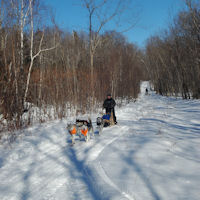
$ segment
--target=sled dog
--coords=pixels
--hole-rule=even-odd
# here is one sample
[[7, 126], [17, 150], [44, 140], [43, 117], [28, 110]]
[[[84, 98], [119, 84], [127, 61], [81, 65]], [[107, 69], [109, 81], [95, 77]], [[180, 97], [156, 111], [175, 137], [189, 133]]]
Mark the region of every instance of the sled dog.
[[91, 131], [94, 136], [94, 132], [91, 120], [90, 119], [88, 120], [81, 120], [77, 119], [75, 124], [68, 124], [66, 128], [67, 128], [68, 131], [71, 136], [72, 144], [75, 144], [75, 137], [78, 136], [79, 136], [80, 140], [83, 136], [85, 140], [87, 142], [88, 142], [88, 140], [89, 142]]
[[76, 125], [79, 127], [81, 127], [85, 125], [88, 129], [89, 134], [91, 135], [91, 133], [94, 137], [94, 130], [91, 119], [89, 117], [88, 120], [86, 120], [76, 119]]
[[104, 121], [102, 117], [97, 117], [96, 123], [99, 130], [99, 134], [103, 133], [102, 132], [102, 130], [104, 126]]

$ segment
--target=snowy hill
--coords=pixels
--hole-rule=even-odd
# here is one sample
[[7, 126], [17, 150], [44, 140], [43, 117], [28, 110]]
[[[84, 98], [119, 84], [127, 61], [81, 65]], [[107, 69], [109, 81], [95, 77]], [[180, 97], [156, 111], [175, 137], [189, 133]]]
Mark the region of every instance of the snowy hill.
[[74, 147], [70, 147], [70, 138], [65, 129], [67, 121], [57, 121], [38, 126], [33, 127], [26, 130], [26, 136], [16, 141], [11, 148], [0, 147], [0, 200], [24, 200], [28, 199], [41, 200], [60, 200], [64, 199], [75, 200], [88, 200], [92, 199], [119, 200], [125, 199], [132, 200], [181, 200], [185, 199], [196, 200], [200, 200], [200, 101], [194, 100], [189, 101], [178, 99], [159, 96], [151, 92], [150, 95], [144, 95], [146, 87], [149, 87], [148, 82], [143, 82], [141, 86], [141, 95], [136, 103], [131, 103], [124, 107], [116, 109], [119, 125], [103, 129], [102, 135], [95, 135], [87, 144], [83, 141], [77, 141]]

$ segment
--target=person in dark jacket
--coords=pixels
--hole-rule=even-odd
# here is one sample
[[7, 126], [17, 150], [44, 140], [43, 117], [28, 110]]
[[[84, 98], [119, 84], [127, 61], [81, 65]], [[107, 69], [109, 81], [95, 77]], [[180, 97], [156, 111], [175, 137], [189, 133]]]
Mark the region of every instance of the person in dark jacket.
[[146, 87], [145, 94], [148, 95], [148, 89]]
[[115, 100], [111, 97], [111, 94], [108, 94], [107, 96], [107, 100], [106, 98], [103, 104], [103, 108], [107, 109], [106, 110], [106, 113], [110, 113], [113, 112], [114, 123], [117, 124], [115, 112], [115, 109], [114, 108], [116, 104]]

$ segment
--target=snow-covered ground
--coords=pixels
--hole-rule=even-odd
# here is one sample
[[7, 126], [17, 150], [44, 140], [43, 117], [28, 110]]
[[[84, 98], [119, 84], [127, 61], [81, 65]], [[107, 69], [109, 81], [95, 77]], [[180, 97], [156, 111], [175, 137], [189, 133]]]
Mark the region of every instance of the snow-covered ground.
[[[0, 200], [26, 200], [30, 199], [39, 200], [91, 200], [89, 199], [121, 200], [125, 199], [132, 200], [200, 200], [200, 101], [192, 100], [188, 101], [179, 99], [163, 97], [157, 95], [152, 92], [148, 95], [144, 95], [148, 82], [144, 82], [141, 86], [141, 95], [136, 103], [131, 103], [124, 107], [116, 109], [119, 124], [116, 126], [105, 128], [100, 136], [96, 134], [88, 143], [77, 140], [75, 146], [70, 146], [70, 138], [65, 129], [67, 121], [56, 121], [32, 127], [26, 130], [24, 138], [19, 138], [11, 147], [0, 146]], [[94, 114], [93, 122], [96, 116]]]

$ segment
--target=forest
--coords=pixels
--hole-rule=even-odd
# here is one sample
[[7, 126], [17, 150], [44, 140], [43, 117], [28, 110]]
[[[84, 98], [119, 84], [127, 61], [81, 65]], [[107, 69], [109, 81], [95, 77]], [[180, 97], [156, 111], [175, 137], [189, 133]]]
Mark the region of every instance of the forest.
[[181, 96], [185, 99], [193, 98], [198, 99], [200, 98], [200, 1], [185, 0], [185, 4], [186, 8], [178, 13], [178, 14], [171, 23], [168, 28], [158, 35], [156, 35], [148, 39], [146, 46], [146, 58], [145, 62], [146, 68], [148, 72], [149, 78], [153, 84], [155, 89], [158, 93], [162, 95], [173, 96]]
[[[111, 93], [115, 99], [132, 101], [138, 97], [141, 80], [149, 80], [157, 93], [164, 95], [182, 96], [184, 98], [200, 98], [200, 1], [185, 0], [185, 7], [178, 14], [170, 25], [158, 35], [154, 35], [147, 40], [145, 50], [127, 40], [123, 33], [115, 30], [104, 30], [104, 25], [125, 11], [122, 3], [127, 1], [117, 1], [116, 6], [106, 18], [99, 18], [99, 26], [95, 30], [93, 24], [94, 14], [105, 9], [107, 1], [83, 0], [84, 9], [88, 10], [88, 31], [66, 31], [59, 27], [47, 5], [41, 0], [1, 0], [0, 7], [0, 132], [7, 130], [14, 130], [32, 125], [35, 119], [41, 123], [47, 120], [66, 118], [72, 113], [91, 113], [102, 107], [102, 103], [107, 93]], [[127, 29], [134, 28], [131, 24]]]

